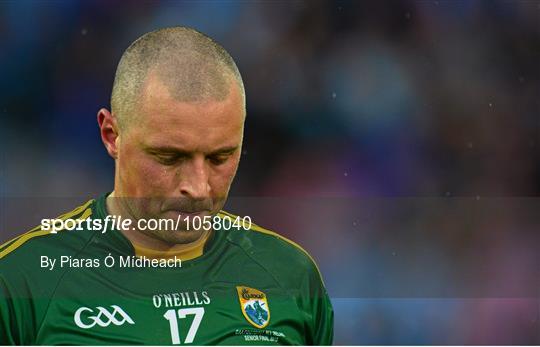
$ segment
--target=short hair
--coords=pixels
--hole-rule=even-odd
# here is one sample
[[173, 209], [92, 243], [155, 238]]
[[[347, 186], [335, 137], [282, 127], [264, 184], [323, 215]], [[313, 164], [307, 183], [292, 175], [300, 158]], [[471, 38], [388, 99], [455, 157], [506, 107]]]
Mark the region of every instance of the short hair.
[[238, 84], [245, 104], [245, 91], [240, 73], [232, 57], [222, 46], [206, 35], [192, 28], [179, 26], [156, 30], [143, 35], [131, 44], [122, 55], [116, 71], [111, 98], [111, 109], [117, 118], [119, 127], [124, 128], [130, 118], [136, 116], [134, 111], [138, 101], [147, 77], [151, 71], [156, 73], [159, 78], [165, 85], [176, 100], [188, 102], [207, 100], [225, 100], [229, 93], [231, 82], [235, 80]]

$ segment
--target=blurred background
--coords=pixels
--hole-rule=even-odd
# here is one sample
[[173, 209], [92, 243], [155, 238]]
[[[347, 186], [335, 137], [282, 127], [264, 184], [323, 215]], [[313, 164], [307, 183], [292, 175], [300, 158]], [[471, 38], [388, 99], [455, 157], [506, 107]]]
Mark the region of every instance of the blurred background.
[[248, 115], [241, 166], [232, 188], [229, 210], [237, 214], [251, 214], [256, 222], [301, 244], [317, 259], [335, 308], [335, 344], [540, 344], [540, 1], [468, 1], [50, 1], [0, 2], [0, 113], [2, 117], [0, 163], [1, 222], [0, 243], [40, 222], [39, 201], [64, 197], [86, 200], [113, 189], [113, 164], [100, 141], [96, 119], [97, 109], [108, 106], [116, 64], [126, 47], [143, 33], [165, 26], [184, 25], [194, 27], [219, 41], [236, 60], [246, 85]]

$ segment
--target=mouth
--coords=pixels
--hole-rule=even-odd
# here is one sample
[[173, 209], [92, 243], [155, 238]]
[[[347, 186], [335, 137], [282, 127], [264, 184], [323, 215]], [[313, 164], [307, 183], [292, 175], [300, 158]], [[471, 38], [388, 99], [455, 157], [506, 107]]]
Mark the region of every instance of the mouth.
[[181, 215], [186, 216], [193, 217], [198, 216], [203, 217], [210, 214], [209, 211], [205, 210], [204, 211], [188, 212], [179, 212]]
[[170, 209], [165, 211], [166, 214], [172, 214], [176, 216], [181, 215], [179, 216], [192, 218], [198, 216], [203, 217], [211, 214], [209, 210], [189, 211], [178, 210], [174, 209]]

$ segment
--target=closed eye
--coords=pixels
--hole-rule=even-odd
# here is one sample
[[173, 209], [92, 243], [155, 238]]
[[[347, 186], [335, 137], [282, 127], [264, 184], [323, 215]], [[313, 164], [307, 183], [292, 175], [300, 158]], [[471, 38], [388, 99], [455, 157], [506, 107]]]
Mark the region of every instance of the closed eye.
[[223, 155], [219, 155], [209, 156], [208, 159], [212, 164], [217, 166], [222, 164], [226, 162], [229, 159], [230, 155], [231, 154], [225, 154]]
[[158, 162], [164, 165], [170, 166], [175, 164], [184, 158], [180, 155], [168, 154], [155, 154], [154, 157]]

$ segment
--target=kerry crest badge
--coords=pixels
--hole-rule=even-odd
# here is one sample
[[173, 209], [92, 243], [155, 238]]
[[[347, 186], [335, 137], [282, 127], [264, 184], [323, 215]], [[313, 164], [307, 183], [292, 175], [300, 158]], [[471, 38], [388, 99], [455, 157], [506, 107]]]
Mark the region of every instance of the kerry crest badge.
[[269, 324], [270, 318], [270, 311], [267, 298], [265, 294], [259, 290], [243, 286], [236, 286], [242, 312], [247, 321], [254, 326], [258, 328], [264, 328]]

